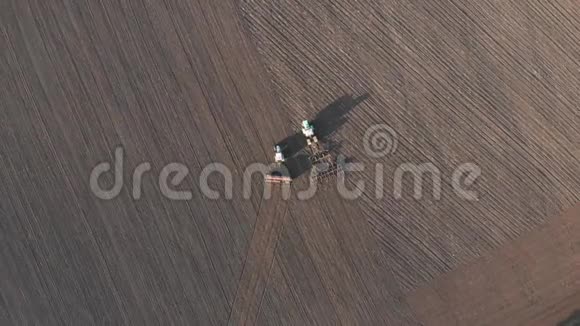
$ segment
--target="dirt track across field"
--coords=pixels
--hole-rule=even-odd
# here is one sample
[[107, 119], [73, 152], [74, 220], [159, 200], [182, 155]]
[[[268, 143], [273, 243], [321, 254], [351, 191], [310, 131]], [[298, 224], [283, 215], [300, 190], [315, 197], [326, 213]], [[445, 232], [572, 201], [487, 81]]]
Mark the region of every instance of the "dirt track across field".
[[[171, 0], [160, 1], [6, 0], [0, 8], [0, 325], [88, 325], [117, 324], [242, 325], [353, 325], [544, 324], [573, 319], [580, 293], [577, 244], [578, 210], [556, 219], [580, 200], [580, 21], [580, 8], [573, 0], [433, 1], [363, 0], [359, 1]], [[366, 169], [347, 174], [347, 187], [365, 181], [363, 196], [353, 201], [342, 198], [331, 179], [308, 201], [297, 200], [295, 194], [306, 186], [309, 164], [304, 155], [304, 141], [297, 133], [302, 119], [314, 119], [321, 140]], [[262, 199], [262, 180], [254, 175], [249, 199], [244, 198], [242, 180], [247, 165], [272, 162], [272, 145], [281, 142], [294, 155], [289, 164], [294, 180], [291, 200]], [[94, 196], [89, 181], [92, 169], [101, 162], [113, 162], [116, 147], [124, 148], [123, 186], [119, 195], [106, 201]], [[441, 199], [430, 192], [434, 182], [426, 180], [422, 199], [413, 198], [413, 178], [403, 178], [402, 198], [396, 198], [395, 172], [400, 166], [430, 163], [441, 173]], [[191, 200], [177, 201], [163, 197], [158, 181], [162, 168], [173, 161], [187, 165], [189, 174], [175, 189], [191, 191]], [[365, 131], [378, 124], [390, 125], [397, 146], [386, 156], [369, 155], [364, 146]], [[452, 185], [453, 172], [465, 162], [480, 167], [481, 175], [471, 187], [479, 199], [471, 202], [457, 196]], [[223, 177], [210, 174], [209, 185], [223, 196], [210, 200], [199, 185], [203, 169], [223, 164], [232, 172], [234, 186], [231, 199], [225, 198]], [[151, 170], [144, 175], [141, 199], [134, 199], [133, 171], [141, 162], [150, 162]], [[103, 189], [114, 185], [112, 172], [101, 179]], [[377, 199], [376, 183], [384, 184], [384, 193]]]

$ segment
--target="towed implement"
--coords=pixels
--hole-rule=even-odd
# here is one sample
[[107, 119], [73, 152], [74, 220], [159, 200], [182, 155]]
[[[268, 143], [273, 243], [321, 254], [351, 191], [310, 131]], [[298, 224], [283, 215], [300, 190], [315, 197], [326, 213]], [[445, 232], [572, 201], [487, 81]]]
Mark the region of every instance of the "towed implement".
[[318, 163], [313, 167], [313, 171], [311, 175], [311, 179], [319, 181], [331, 176], [336, 176], [342, 171], [342, 167], [335, 161], [330, 162]]
[[338, 173], [342, 171], [342, 168], [335, 159], [331, 156], [329, 151], [318, 146], [314, 146], [316, 147], [311, 147], [311, 152], [310, 159], [312, 164], [312, 168], [311, 179], [320, 181], [328, 177], [337, 175]]
[[309, 158], [313, 168], [311, 175], [311, 180], [321, 180], [331, 176], [337, 175], [342, 169], [341, 167], [332, 156], [329, 150], [325, 149], [323, 145], [319, 142], [315, 132], [314, 127], [307, 119], [302, 122], [302, 132], [307, 140], [309, 154]]

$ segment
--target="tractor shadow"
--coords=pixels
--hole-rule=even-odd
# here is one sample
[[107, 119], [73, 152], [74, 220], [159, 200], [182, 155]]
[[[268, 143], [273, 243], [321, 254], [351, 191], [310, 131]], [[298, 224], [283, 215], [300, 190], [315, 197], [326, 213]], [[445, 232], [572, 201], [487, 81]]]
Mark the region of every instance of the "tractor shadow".
[[557, 326], [580, 326], [580, 310], [576, 310], [569, 318], [565, 320], [558, 323]]
[[[341, 143], [333, 140], [331, 137], [342, 126], [347, 122], [349, 113], [357, 106], [368, 98], [370, 94], [366, 93], [355, 98], [351, 95], [346, 95], [339, 98], [327, 106], [318, 113], [312, 121], [319, 140], [328, 151], [335, 152], [341, 147]], [[279, 143], [282, 147], [285, 157], [287, 157], [286, 164], [292, 178], [295, 179], [301, 176], [312, 168], [308, 153], [306, 149], [307, 144], [306, 140], [301, 131], [298, 131], [287, 137]]]
[[355, 98], [351, 95], [346, 95], [341, 97], [321, 110], [312, 121], [319, 139], [324, 142], [330, 141], [327, 139], [332, 136], [339, 128], [347, 122], [349, 113], [362, 102], [369, 98], [370, 94], [366, 93]]
[[301, 132], [297, 132], [292, 135], [285, 138], [285, 139], [278, 143], [282, 148], [283, 153], [286, 158], [285, 164], [289, 172], [292, 179], [297, 178], [303, 174], [311, 168], [308, 152], [305, 149], [307, 145], [306, 139]]

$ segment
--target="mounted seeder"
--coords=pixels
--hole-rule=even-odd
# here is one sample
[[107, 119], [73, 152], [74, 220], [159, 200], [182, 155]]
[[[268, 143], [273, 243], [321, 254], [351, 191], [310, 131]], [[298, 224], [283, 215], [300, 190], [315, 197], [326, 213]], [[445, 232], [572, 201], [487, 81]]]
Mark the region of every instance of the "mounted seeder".
[[275, 165], [265, 177], [265, 181], [269, 183], [275, 183], [280, 184], [282, 183], [287, 184], [291, 183], [292, 179], [289, 174], [288, 168], [286, 167], [285, 162], [286, 160], [280, 145], [274, 145], [275, 159]]

